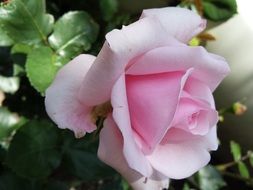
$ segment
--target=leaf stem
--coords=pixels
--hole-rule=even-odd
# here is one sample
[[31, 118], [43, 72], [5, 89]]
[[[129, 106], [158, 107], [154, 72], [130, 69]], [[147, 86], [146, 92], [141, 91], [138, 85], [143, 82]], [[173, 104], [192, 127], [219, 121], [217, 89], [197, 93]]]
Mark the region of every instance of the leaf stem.
[[246, 178], [241, 176], [240, 175], [225, 171], [221, 171], [221, 174], [227, 176], [241, 181], [246, 182], [247, 185], [251, 187], [253, 187], [253, 179]]
[[228, 169], [229, 168], [234, 166], [238, 164], [239, 162], [244, 161], [250, 158], [250, 156], [252, 153], [252, 151], [248, 151], [248, 153], [244, 156], [239, 159], [240, 160], [234, 161], [233, 161], [226, 163], [218, 165], [215, 166], [215, 168], [221, 172], [222, 172]]

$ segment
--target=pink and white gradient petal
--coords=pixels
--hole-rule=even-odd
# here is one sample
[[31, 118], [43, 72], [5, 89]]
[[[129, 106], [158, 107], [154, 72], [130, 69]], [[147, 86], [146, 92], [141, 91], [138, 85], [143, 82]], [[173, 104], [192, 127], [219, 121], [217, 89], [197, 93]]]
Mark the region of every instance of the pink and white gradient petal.
[[184, 72], [171, 72], [167, 73], [162, 73], [151, 75], [142, 75], [136, 76], [126, 75], [126, 89], [130, 116], [132, 128], [139, 136], [142, 141], [142, 150], [145, 154], [153, 150], [162, 138], [170, 126], [176, 111], [178, 103], [178, 98], [180, 94], [182, 89], [181, 84], [182, 79], [185, 74]]
[[184, 43], [186, 43], [190, 40], [196, 35], [205, 29], [206, 25], [206, 20], [202, 19], [198, 14], [194, 13], [194, 12], [184, 8], [172, 7], [167, 7], [165, 8], [160, 8], [150, 9], [144, 10], [141, 16], [141, 18], [150, 17], [156, 17], [164, 27], [168, 34], [174, 37], [180, 41]]
[[199, 80], [208, 86], [211, 90], [213, 92], [219, 84], [225, 77], [229, 72], [230, 70], [228, 65], [224, 59], [217, 58], [217, 57], [210, 54], [202, 47], [192, 47], [186, 46], [170, 47], [162, 47], [151, 50], [139, 57], [135, 62], [126, 72], [127, 74], [138, 75], [142, 75], [159, 73], [175, 71], [182, 71], [186, 70], [190, 68], [195, 68], [191, 76]]
[[113, 109], [113, 113], [112, 115], [115, 122], [123, 136], [123, 153], [129, 166], [130, 167], [135, 170], [142, 174], [142, 175], [147, 177], [151, 176], [152, 172], [153, 172], [151, 167], [148, 161], [138, 145], [134, 136], [134, 131], [132, 130], [130, 117], [128, 104], [126, 92], [125, 81], [125, 75], [122, 75], [117, 81], [113, 87], [111, 101]]
[[86, 77], [85, 78], [79, 93], [79, 96], [83, 98], [83, 102], [88, 105], [93, 105], [100, 104], [110, 99], [111, 91], [114, 84], [117, 80], [127, 69], [132, 63], [133, 59], [136, 59], [137, 57], [150, 50], [158, 47], [170, 45], [176, 46], [180, 46], [183, 44], [178, 41], [172, 37], [170, 37], [158, 21], [157, 19], [153, 18], [144, 18], [128, 26], [124, 26], [121, 30], [115, 29], [106, 35], [106, 41], [103, 46], [100, 52]]
[[169, 184], [169, 179], [161, 175], [157, 175], [152, 179], [147, 178], [131, 168], [129, 166], [126, 161], [122, 151], [123, 147], [123, 138], [121, 133], [113, 120], [111, 115], [107, 117], [104, 123], [104, 126], [100, 133], [100, 139], [98, 152], [98, 156], [103, 162], [117, 170], [131, 185], [135, 190], [161, 190], [164, 188], [168, 188]]
[[80, 137], [84, 136], [86, 132], [90, 133], [96, 129], [96, 126], [92, 122], [90, 117], [91, 107], [86, 105], [82, 103], [78, 96], [78, 92], [82, 83], [83, 79], [94, 61], [95, 57], [91, 55], [83, 54], [77, 57], [61, 68], [57, 74], [53, 82], [46, 91], [46, 96], [45, 100], [46, 110], [51, 119], [57, 124], [59, 128], [67, 128], [73, 131], [76, 137]]
[[162, 143], [156, 147], [155, 151], [150, 155], [147, 156], [147, 158], [154, 169], [158, 170], [160, 172], [164, 175], [170, 178], [175, 179], [180, 179], [188, 177], [193, 174], [201, 168], [205, 166], [210, 160], [210, 155], [208, 151], [210, 148], [214, 148], [211, 142], [207, 141], [206, 137], [194, 135], [183, 130], [172, 128], [168, 132]]

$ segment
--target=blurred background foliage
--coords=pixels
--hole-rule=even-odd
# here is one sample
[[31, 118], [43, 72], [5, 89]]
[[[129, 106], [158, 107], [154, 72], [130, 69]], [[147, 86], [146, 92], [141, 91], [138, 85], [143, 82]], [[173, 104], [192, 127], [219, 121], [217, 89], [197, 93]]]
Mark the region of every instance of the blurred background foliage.
[[[49, 86], [58, 70], [71, 59], [81, 53], [88, 53], [96, 55], [99, 51], [104, 41], [105, 34], [115, 28], [120, 28], [137, 20], [144, 8], [148, 8], [172, 6], [181, 6], [192, 10], [213, 22], [224, 22], [238, 12], [235, 0], [119, 0], [18, 0], [3, 0], [0, 7], [0, 190], [97, 190], [126, 190], [130, 189], [128, 185], [115, 171], [99, 161], [96, 154], [99, 137], [95, 134], [87, 135], [81, 139], [75, 139], [70, 131], [57, 129], [47, 116], [44, 106], [44, 90]], [[242, 149], [238, 143], [231, 141], [230, 145], [231, 153], [231, 161], [224, 163], [214, 158], [210, 164], [188, 179], [175, 181], [171, 181], [170, 189], [182, 190], [197, 189], [205, 190], [234, 189], [252, 189], [253, 181], [250, 171], [253, 166], [253, 153]], [[227, 108], [220, 109], [220, 120], [223, 121], [226, 114], [241, 115], [246, 111], [246, 106], [237, 101]], [[215, 40], [214, 36], [205, 32], [193, 39], [189, 45], [202, 45], [209, 40]]]

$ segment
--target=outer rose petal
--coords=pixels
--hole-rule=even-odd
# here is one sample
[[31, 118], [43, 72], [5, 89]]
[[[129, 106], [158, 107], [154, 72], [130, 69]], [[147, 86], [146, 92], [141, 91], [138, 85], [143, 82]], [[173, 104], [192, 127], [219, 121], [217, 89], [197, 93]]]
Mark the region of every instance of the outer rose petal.
[[205, 29], [206, 25], [206, 21], [202, 19], [201, 18], [201, 17], [192, 11], [191, 11], [187, 9], [174, 7], [165, 7], [167, 8], [152, 9], [148, 9], [143, 11], [141, 18], [153, 16], [157, 17], [166, 30], [169, 35], [173, 36], [182, 42], [187, 43], [191, 38], [199, 33]]
[[85, 78], [79, 95], [84, 103], [88, 105], [95, 105], [100, 104], [110, 99], [111, 91], [113, 86], [116, 81], [120, 76], [131, 64], [131, 60], [136, 58], [146, 52], [157, 47], [169, 45], [178, 46], [183, 45], [173, 38], [169, 36], [161, 24], [154, 18], [144, 18], [128, 26], [123, 27], [121, 30], [114, 30], [110, 32], [106, 35], [106, 41], [103, 46], [97, 58]]
[[127, 74], [138, 75], [151, 74], [164, 72], [177, 71], [184, 71], [189, 68], [194, 68], [194, 71], [191, 76], [201, 81], [209, 87], [213, 91], [229, 72], [230, 70], [228, 65], [225, 60], [213, 55], [208, 53], [203, 47], [196, 47], [182, 46], [178, 47], [172, 46], [174, 47], [162, 47], [154, 49], [148, 52], [136, 59], [134, 64], [127, 70]]
[[149, 179], [145, 180], [145, 177], [129, 167], [123, 155], [122, 148], [123, 150], [123, 139], [121, 134], [113, 120], [111, 116], [111, 115], [104, 121], [104, 126], [100, 133], [100, 140], [99, 144], [98, 155], [101, 160], [115, 169], [128, 181], [135, 190], [161, 190], [164, 188], [168, 188], [169, 184], [168, 185], [169, 180], [163, 177], [160, 179], [154, 180], [156, 179]]
[[127, 100], [125, 82], [125, 75], [122, 75], [118, 80], [114, 86], [112, 92], [112, 96], [111, 101], [113, 109], [113, 116], [114, 120], [122, 134], [123, 138], [123, 153], [129, 166], [130, 167], [135, 170], [142, 174], [142, 175], [147, 177], [152, 175], [152, 169], [148, 161], [139, 147], [136, 142], [134, 136], [135, 136], [134, 132], [131, 127], [131, 124]]
[[152, 154], [147, 157], [153, 167], [164, 175], [168, 176], [170, 178], [176, 179], [180, 179], [188, 177], [206, 165], [210, 160], [210, 155], [208, 151], [212, 149], [212, 148], [216, 148], [212, 142], [214, 140], [215, 140], [217, 144], [217, 139], [209, 139], [208, 137], [210, 134], [204, 137], [196, 135], [191, 134], [179, 129], [172, 128], [168, 132], [165, 138], [162, 143], [158, 146]]
[[78, 91], [80, 87], [84, 77], [89, 69], [95, 58], [95, 57], [91, 55], [84, 54], [80, 55], [64, 66], [57, 74], [53, 82], [50, 86], [46, 91], [46, 96], [45, 100], [46, 110], [51, 119], [57, 124], [59, 128], [67, 128], [74, 131], [76, 137], [84, 136], [86, 132], [90, 132], [95, 131], [96, 127], [91, 121], [89, 114], [92, 108], [82, 103], [78, 98]]

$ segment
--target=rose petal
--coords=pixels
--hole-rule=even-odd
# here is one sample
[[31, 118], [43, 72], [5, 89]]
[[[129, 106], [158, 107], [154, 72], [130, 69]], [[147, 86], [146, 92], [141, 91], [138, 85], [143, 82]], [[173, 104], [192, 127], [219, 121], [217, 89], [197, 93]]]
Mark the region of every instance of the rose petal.
[[150, 74], [167, 72], [176, 71], [183, 71], [189, 68], [194, 68], [194, 71], [191, 76], [201, 81], [209, 87], [212, 92], [230, 71], [228, 64], [224, 60], [216, 58], [216, 57], [209, 53], [202, 47], [197, 47], [181, 46], [179, 47], [162, 47], [154, 49], [146, 53], [142, 56], [135, 60], [135, 63], [127, 70], [127, 74], [138, 75]]
[[165, 144], [169, 142], [173, 144], [179, 144], [183, 142], [194, 141], [200, 141], [204, 148], [205, 148], [209, 151], [214, 150], [216, 150], [218, 146], [217, 129], [216, 125], [215, 127], [214, 125], [210, 130], [208, 134], [204, 136], [196, 135], [194, 135], [188, 132], [181, 129], [172, 127], [173, 128], [169, 129], [162, 141], [161, 144]]
[[125, 82], [125, 75], [122, 75], [117, 81], [114, 86], [112, 90], [112, 94], [111, 101], [113, 109], [113, 116], [114, 120], [122, 134], [123, 138], [123, 153], [129, 166], [140, 173], [144, 176], [149, 177], [152, 173], [152, 169], [150, 165], [142, 152], [138, 146], [135, 140], [134, 136], [135, 136], [134, 132], [131, 127], [129, 112], [128, 104], [127, 100]]
[[131, 60], [154, 48], [167, 45], [172, 45], [177, 46], [182, 45], [176, 40], [168, 35], [164, 29], [160, 24], [155, 18], [144, 18], [128, 26], [123, 27], [121, 30], [114, 30], [110, 32], [106, 35], [106, 41], [103, 46], [98, 56], [84, 80], [79, 96], [82, 97], [83, 102], [88, 105], [95, 105], [100, 104], [110, 99], [111, 91], [113, 86], [116, 81], [125, 70], [125, 69], [131, 65]]
[[173, 36], [179, 40], [180, 41], [186, 43], [193, 37], [205, 29], [206, 25], [206, 21], [202, 19], [199, 15], [194, 12], [184, 8], [172, 7], [165, 7], [167, 8], [152, 9], [148, 9], [143, 11], [141, 18], [154, 16], [158, 18], [161, 23], [166, 30], [168, 34]]
[[132, 128], [139, 136], [143, 142], [142, 147], [144, 152], [147, 153], [153, 150], [160, 141], [170, 126], [174, 116], [178, 104], [178, 100], [180, 96], [181, 90], [184, 85], [184, 81], [188, 77], [189, 73], [186, 74], [182, 72], [170, 72], [168, 73], [163, 73], [152, 75], [148, 75], [132, 76], [130, 75], [126, 77], [126, 88], [129, 108]]
[[46, 96], [45, 100], [46, 110], [51, 119], [57, 124], [59, 128], [67, 128], [75, 132], [76, 137], [84, 136], [86, 132], [91, 132], [97, 128], [91, 121], [89, 114], [91, 107], [84, 105], [78, 98], [78, 91], [80, 87], [84, 77], [89, 69], [95, 58], [95, 57], [91, 55], [84, 54], [78, 56], [69, 63], [62, 67], [57, 74], [53, 82], [46, 91]]
[[184, 87], [184, 91], [190, 94], [189, 96], [194, 98], [202, 100], [208, 102], [210, 104], [211, 108], [215, 109], [215, 104], [213, 96], [211, 91], [208, 86], [199, 80], [195, 78], [191, 77], [189, 77]]
[[151, 164], [155, 169], [159, 171], [166, 176], [173, 179], [180, 179], [185, 178], [190, 176], [208, 163], [210, 159], [210, 155], [208, 151], [213, 145], [208, 141], [207, 137], [203, 137], [185, 132], [183, 130], [172, 128], [168, 132], [166, 137], [160, 145], [156, 147], [155, 151], [151, 155], [147, 156], [147, 157]]
[[100, 139], [98, 151], [98, 156], [101, 160], [115, 169], [129, 182], [134, 189], [139, 190], [150, 190], [168, 188], [169, 184], [168, 185], [169, 180], [163, 177], [157, 176], [156, 175], [157, 179], [147, 179], [137, 172], [129, 167], [123, 155], [122, 148], [123, 150], [123, 139], [121, 134], [112, 118], [111, 114], [110, 116], [108, 116], [104, 123], [104, 126], [100, 133]]
[[217, 124], [218, 120], [218, 115], [217, 111], [211, 108], [209, 104], [198, 99], [191, 97], [181, 97], [175, 116], [172, 123], [173, 126], [187, 131], [193, 133], [191, 134], [200, 135], [206, 135], [211, 127], [212, 127]]

